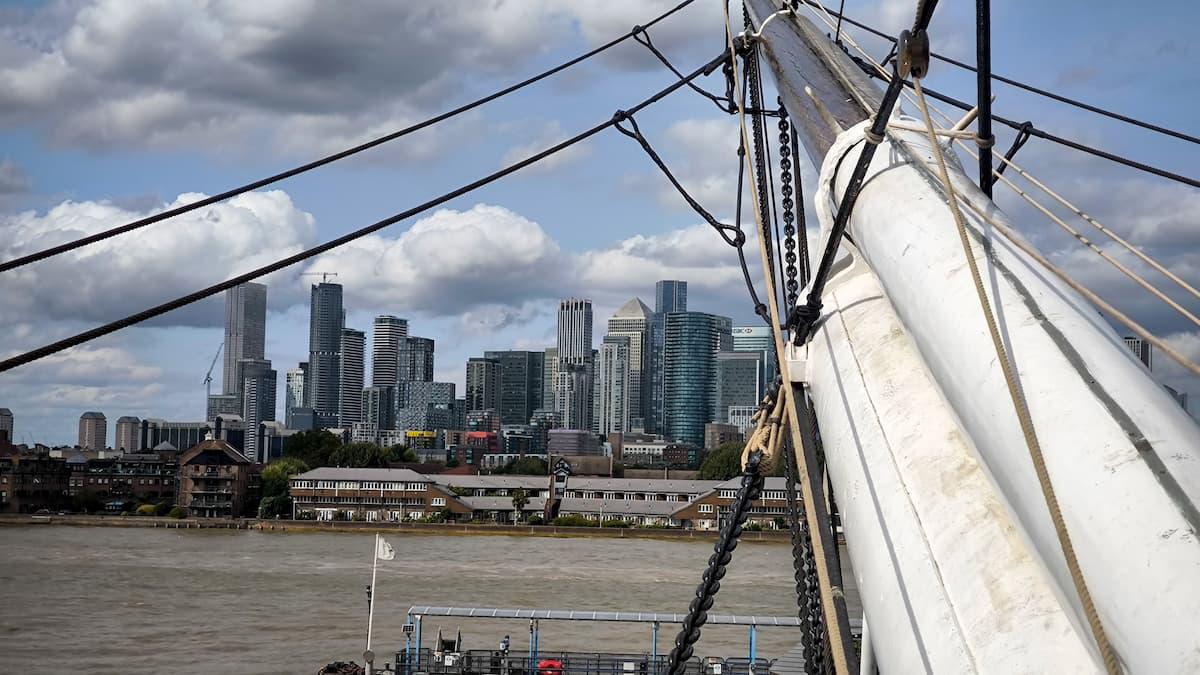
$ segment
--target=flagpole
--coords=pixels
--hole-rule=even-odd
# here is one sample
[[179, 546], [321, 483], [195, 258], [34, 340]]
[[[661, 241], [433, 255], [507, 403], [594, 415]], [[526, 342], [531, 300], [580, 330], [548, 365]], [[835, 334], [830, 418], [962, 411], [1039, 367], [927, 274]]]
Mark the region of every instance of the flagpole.
[[371, 582], [371, 597], [369, 605], [369, 613], [367, 643], [367, 650], [370, 650], [372, 634], [374, 605], [377, 596], [376, 587], [376, 576], [379, 547], [379, 534], [376, 532], [373, 550], [372, 581]]

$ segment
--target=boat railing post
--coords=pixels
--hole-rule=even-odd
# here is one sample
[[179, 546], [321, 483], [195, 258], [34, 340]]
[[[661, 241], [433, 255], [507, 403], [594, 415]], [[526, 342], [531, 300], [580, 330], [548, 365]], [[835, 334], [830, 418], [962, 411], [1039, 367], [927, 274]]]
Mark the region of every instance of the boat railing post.
[[659, 622], [655, 621], [652, 624], [652, 653], [651, 655], [652, 671], [651, 675], [657, 675], [658, 667], [657, 639], [659, 627]]
[[421, 665], [422, 633], [422, 615], [417, 614], [415, 617], [416, 628], [415, 629], [416, 635], [415, 639], [416, 645], [416, 658], [415, 660], [417, 669], [419, 672]]
[[531, 618], [529, 622], [528, 663], [525, 670], [527, 675], [532, 675], [534, 664], [534, 654], [535, 628], [534, 626], [535, 620]]
[[756, 634], [757, 632], [755, 624], [751, 624], [749, 630], [749, 660], [748, 671], [749, 675], [755, 675], [756, 647]]
[[[534, 633], [533, 637], [534, 641], [534, 660], [538, 659], [540, 644], [540, 621], [536, 619], [534, 621]], [[531, 664], [531, 673], [535, 671], [533, 664]]]
[[404, 665], [403, 669], [404, 675], [408, 675], [410, 671], [412, 638], [411, 630], [409, 628], [413, 623], [411, 614], [407, 614], [406, 623], [404, 632], [405, 636], [405, 650]]

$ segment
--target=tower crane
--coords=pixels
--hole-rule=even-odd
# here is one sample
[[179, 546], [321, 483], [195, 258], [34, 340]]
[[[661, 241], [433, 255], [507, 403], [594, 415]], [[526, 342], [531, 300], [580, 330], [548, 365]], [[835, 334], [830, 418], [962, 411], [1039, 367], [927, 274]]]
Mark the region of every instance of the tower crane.
[[222, 342], [215, 354], [205, 377], [203, 381], [206, 387], [206, 403], [211, 394], [212, 372], [216, 364], [224, 345], [224, 342]]
[[335, 272], [305, 272], [307, 273], [302, 273], [298, 276], [322, 276], [322, 283], [326, 282], [328, 277], [337, 277], [339, 273]]

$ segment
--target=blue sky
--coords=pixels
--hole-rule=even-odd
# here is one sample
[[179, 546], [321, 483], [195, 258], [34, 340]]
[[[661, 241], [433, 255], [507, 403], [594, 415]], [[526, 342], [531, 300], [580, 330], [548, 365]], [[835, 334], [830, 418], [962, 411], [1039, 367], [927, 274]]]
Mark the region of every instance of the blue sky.
[[[668, 2], [499, 2], [469, 11], [452, 3], [357, 3], [354, 12], [332, 13], [329, 4], [124, 3], [97, 1], [0, 6], [0, 256], [4, 259], [160, 209], [189, 193], [209, 194], [408, 124], [553, 65], [659, 14]], [[339, 271], [352, 327], [368, 330], [376, 313], [405, 315], [413, 333], [437, 340], [437, 378], [462, 383], [465, 358], [492, 348], [549, 346], [555, 302], [567, 294], [595, 301], [598, 341], [610, 312], [634, 294], [651, 304], [655, 278], [683, 278], [692, 283], [691, 307], [752, 321], [732, 252], [686, 208], [631, 140], [609, 130], [547, 168], [536, 168], [452, 202], [435, 217], [404, 222], [352, 248], [269, 278], [268, 353], [280, 375], [307, 356], [307, 270]], [[63, 260], [51, 261], [0, 277], [0, 353], [18, 352], [142, 308], [407, 208], [598, 122], [671, 82], [673, 78], [633, 43], [444, 125], [207, 212], [159, 224]], [[1193, 134], [1198, 79], [1190, 33], [1200, 12], [1189, 3], [1153, 3], [1137, 13], [1118, 3], [994, 3], [995, 71]], [[0, 375], [0, 405], [16, 413], [16, 440], [73, 444], [80, 412], [190, 420], [203, 417], [203, 376], [222, 336], [220, 301], [198, 305], [43, 363]], [[1021, 153], [1022, 166], [1061, 185], [1062, 192], [1193, 281], [1200, 278], [1200, 197], [1192, 191], [1033, 140]], [[732, 120], [692, 93], [680, 92], [638, 116], [640, 125], [688, 187], [719, 217], [733, 213], [736, 140]], [[996, 113], [1193, 176], [1197, 149], [998, 85]], [[1125, 310], [1197, 358], [1200, 337], [1148, 297], [1104, 270], [1001, 190], [998, 200], [1037, 243]], [[701, 0], [650, 31], [653, 39], [685, 71], [710, 58], [723, 45], [720, 4]], [[943, 2], [932, 29], [933, 49], [972, 61], [972, 3]], [[911, 19], [912, 2], [847, 2], [847, 12], [893, 32]], [[968, 100], [975, 96], [972, 76], [936, 62], [926, 84]], [[858, 35], [877, 57], [888, 51], [881, 41]], [[1168, 366], [1161, 375], [1179, 387], [1192, 385]]]

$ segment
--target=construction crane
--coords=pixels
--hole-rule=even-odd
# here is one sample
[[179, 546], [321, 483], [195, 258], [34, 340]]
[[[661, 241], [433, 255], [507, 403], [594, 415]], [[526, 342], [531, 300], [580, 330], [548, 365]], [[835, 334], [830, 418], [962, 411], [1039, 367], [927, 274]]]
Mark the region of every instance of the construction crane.
[[335, 272], [305, 272], [307, 273], [302, 273], [298, 276], [318, 276], [318, 275], [322, 277], [322, 283], [326, 282], [328, 277], [337, 277], [339, 273]]
[[211, 395], [212, 372], [216, 364], [225, 343], [222, 342], [215, 354], [203, 382], [204, 382], [206, 389], [206, 401]]

